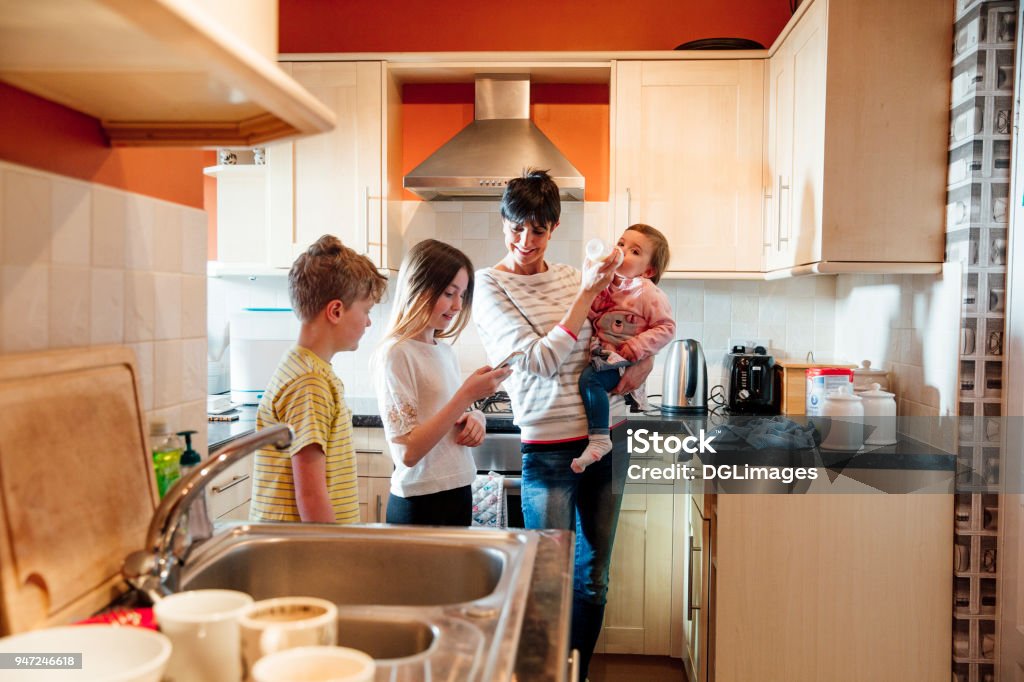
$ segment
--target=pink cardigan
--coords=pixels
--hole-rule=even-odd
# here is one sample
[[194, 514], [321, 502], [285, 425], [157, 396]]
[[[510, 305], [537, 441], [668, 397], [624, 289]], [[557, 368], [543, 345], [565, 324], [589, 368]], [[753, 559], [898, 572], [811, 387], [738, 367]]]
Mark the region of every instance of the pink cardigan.
[[672, 341], [675, 335], [675, 323], [672, 317], [672, 310], [667, 296], [649, 279], [642, 277], [627, 279], [616, 276], [612, 283], [595, 298], [588, 316], [593, 325], [595, 335], [604, 349], [616, 352], [630, 360], [637, 361], [654, 355]]

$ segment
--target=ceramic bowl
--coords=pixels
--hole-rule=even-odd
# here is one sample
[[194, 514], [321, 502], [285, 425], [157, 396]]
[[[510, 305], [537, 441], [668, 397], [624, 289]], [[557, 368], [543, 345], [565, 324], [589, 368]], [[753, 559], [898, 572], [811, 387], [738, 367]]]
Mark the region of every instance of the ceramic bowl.
[[0, 653], [46, 655], [82, 653], [82, 669], [78, 670], [5, 670], [3, 676], [4, 681], [49, 682], [53, 681], [70, 682], [77, 680], [93, 682], [160, 682], [171, 652], [171, 643], [167, 637], [156, 631], [138, 627], [96, 624], [50, 628], [27, 632], [0, 639]]

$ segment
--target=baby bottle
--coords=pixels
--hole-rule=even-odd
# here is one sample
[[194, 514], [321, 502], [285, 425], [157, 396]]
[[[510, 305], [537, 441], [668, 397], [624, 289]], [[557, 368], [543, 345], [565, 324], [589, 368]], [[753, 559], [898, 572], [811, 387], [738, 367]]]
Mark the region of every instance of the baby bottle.
[[586, 256], [590, 261], [595, 262], [603, 261], [613, 256], [621, 259], [621, 251], [616, 247], [606, 245], [600, 238], [593, 238], [587, 242], [585, 248]]

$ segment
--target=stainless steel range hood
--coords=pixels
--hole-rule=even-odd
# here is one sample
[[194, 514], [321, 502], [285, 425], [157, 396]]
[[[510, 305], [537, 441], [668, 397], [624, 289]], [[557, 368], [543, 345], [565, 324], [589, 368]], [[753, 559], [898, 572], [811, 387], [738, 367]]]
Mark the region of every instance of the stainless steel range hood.
[[404, 177], [404, 187], [426, 200], [494, 199], [500, 197], [508, 180], [520, 176], [525, 168], [546, 169], [559, 187], [563, 200], [584, 200], [585, 179], [560, 151], [529, 119], [529, 78], [525, 75], [481, 75], [476, 78], [475, 103], [475, 120]]

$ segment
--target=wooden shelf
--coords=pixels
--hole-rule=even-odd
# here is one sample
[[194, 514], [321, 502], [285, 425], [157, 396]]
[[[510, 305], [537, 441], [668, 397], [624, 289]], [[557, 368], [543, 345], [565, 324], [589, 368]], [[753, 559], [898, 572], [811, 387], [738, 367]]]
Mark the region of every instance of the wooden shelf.
[[[253, 3], [253, 11], [269, 7], [265, 21], [260, 13], [240, 19], [230, 13], [229, 3], [179, 0], [0, 0], [0, 80], [97, 118], [113, 146], [204, 146], [243, 147], [330, 130], [336, 122], [331, 111], [277, 67], [272, 50], [259, 51], [249, 38], [271, 32], [276, 42], [276, 4]], [[236, 24], [247, 24], [263, 33], [243, 36]], [[228, 16], [213, 16], [220, 9]]]
[[973, 614], [966, 611], [958, 610], [954, 610], [954, 618], [961, 620], [981, 620], [994, 621], [998, 619], [997, 613], [985, 613]]

